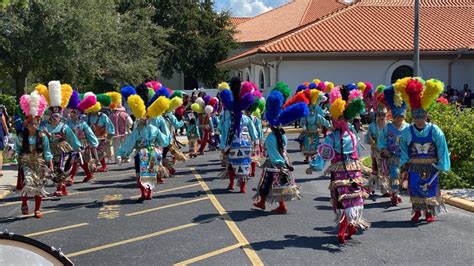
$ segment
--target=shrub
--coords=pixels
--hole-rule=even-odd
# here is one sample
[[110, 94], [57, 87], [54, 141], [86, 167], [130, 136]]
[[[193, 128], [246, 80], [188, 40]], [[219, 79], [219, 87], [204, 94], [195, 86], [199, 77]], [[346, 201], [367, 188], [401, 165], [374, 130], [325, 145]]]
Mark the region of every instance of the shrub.
[[443, 188], [457, 188], [474, 187], [474, 112], [469, 108], [461, 109], [455, 105], [447, 105], [437, 104], [430, 113], [431, 122], [439, 126], [445, 134], [451, 159], [451, 172], [442, 175], [440, 181]]
[[12, 96], [4, 94], [0, 94], [0, 104], [5, 105], [6, 108], [9, 116], [13, 117], [15, 114], [16, 103], [16, 99], [15, 96]]

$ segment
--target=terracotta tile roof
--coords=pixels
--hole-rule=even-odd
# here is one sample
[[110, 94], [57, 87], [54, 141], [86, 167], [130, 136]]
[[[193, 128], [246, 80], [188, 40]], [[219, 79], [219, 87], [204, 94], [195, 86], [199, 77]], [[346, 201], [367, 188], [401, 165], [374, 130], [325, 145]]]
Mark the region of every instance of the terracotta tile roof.
[[[256, 53], [304, 53], [327, 52], [374, 52], [397, 51], [411, 51], [413, 47], [413, 0], [361, 0], [355, 4], [326, 17], [269, 41], [255, 48], [246, 51], [222, 62], [227, 62]], [[474, 42], [474, 7], [471, 0], [421, 0], [420, 21], [420, 48], [424, 51], [454, 51], [460, 48], [472, 47]]]
[[230, 22], [234, 25], [236, 26], [253, 18], [251, 17], [230, 17]]
[[237, 33], [235, 37], [238, 42], [254, 42], [265, 41], [279, 35], [316, 20], [323, 16], [327, 15], [346, 6], [336, 0], [293, 0], [288, 3], [252, 18], [244, 22], [237, 25]]

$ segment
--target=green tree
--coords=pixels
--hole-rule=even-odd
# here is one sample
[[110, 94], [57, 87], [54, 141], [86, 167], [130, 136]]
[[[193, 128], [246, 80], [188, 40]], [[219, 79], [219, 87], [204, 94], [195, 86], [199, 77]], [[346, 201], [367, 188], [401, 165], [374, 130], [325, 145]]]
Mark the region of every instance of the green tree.
[[151, 2], [155, 5], [156, 11], [153, 21], [158, 25], [172, 30], [166, 40], [171, 44], [165, 48], [161, 57], [159, 67], [164, 77], [170, 78], [174, 72], [182, 72], [187, 76], [203, 82], [208, 86], [215, 86], [222, 76], [222, 71], [216, 67], [216, 63], [226, 58], [230, 50], [234, 49], [238, 46], [233, 38], [235, 31], [230, 22], [228, 12], [217, 13], [214, 9], [214, 2], [208, 0], [204, 1], [194, 0], [185, 1], [175, 0], [156, 0]]
[[26, 79], [32, 82], [46, 82], [53, 79], [58, 79], [79, 87], [82, 91], [93, 90], [95, 84], [108, 83], [112, 86], [124, 81], [128, 82], [141, 80], [147, 77], [152, 77], [158, 74], [157, 64], [161, 46], [165, 43], [166, 32], [152, 22], [151, 17], [155, 12], [152, 6], [129, 10], [122, 13], [117, 12], [117, 6], [115, 0], [104, 0], [100, 1], [88, 0], [79, 1], [67, 0], [44, 1], [32, 0], [26, 8], [20, 8], [13, 4], [0, 12], [0, 65], [15, 82], [17, 99], [25, 92]]

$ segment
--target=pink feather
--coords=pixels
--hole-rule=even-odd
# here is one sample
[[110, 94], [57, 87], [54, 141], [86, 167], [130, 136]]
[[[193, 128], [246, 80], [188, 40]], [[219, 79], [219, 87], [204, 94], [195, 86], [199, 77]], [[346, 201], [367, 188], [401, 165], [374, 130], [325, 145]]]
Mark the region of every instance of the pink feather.
[[324, 82], [320, 82], [318, 85], [317, 89], [324, 92], [326, 89], [326, 84]]
[[358, 98], [362, 98], [362, 93], [357, 89], [350, 91], [349, 98], [348, 96], [348, 101], [349, 103], [353, 101], [354, 99]]
[[41, 95], [40, 98], [40, 100], [38, 108], [38, 116], [42, 117], [45, 111], [47, 106], [47, 102], [44, 96]]
[[25, 115], [28, 116], [30, 113], [29, 99], [29, 95], [28, 95], [24, 94], [26, 95], [21, 96], [20, 101], [20, 106]]
[[243, 82], [241, 86], [240, 94], [239, 96], [241, 97], [247, 93], [251, 93], [253, 90], [253, 88], [252, 83], [248, 82]]
[[364, 91], [363, 96], [365, 98], [367, 98], [370, 93], [372, 93], [372, 89], [373, 87], [372, 83], [368, 82], [365, 82], [366, 88]]
[[91, 96], [84, 99], [79, 103], [78, 108], [81, 112], [83, 112], [90, 107], [94, 106], [97, 102], [97, 101], [96, 97]]
[[338, 86], [337, 85], [334, 89], [333, 88], [329, 94], [330, 102], [331, 104], [337, 99], [342, 97], [340, 90], [340, 87]]

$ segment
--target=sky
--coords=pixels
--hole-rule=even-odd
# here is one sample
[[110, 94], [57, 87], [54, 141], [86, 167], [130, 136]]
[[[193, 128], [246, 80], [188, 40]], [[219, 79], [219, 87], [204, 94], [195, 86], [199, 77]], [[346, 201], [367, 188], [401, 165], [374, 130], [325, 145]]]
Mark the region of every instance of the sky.
[[241, 17], [248, 17], [255, 16], [279, 6], [288, 2], [290, 0], [214, 0], [217, 11], [226, 10], [230, 10], [232, 16]]

